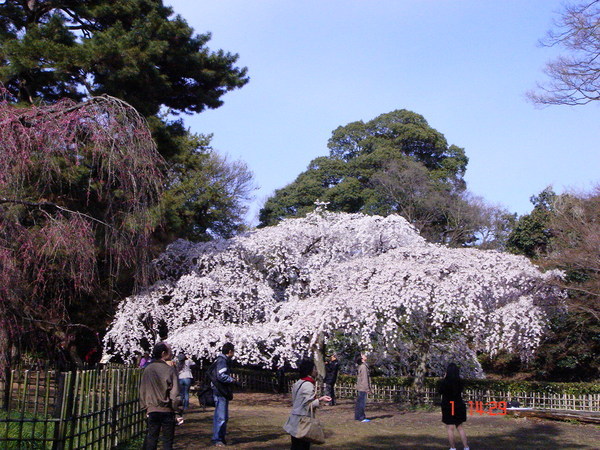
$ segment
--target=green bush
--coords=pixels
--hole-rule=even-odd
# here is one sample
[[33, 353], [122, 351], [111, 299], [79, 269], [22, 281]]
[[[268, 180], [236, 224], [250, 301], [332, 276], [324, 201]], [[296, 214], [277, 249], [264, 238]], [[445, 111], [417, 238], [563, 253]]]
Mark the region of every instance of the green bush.
[[[594, 394], [600, 394], [600, 383], [568, 383], [552, 382], [518, 381], [488, 380], [475, 379], [471, 380], [464, 380], [465, 384], [465, 389], [472, 389], [496, 391], [502, 391], [555, 394], [579, 395]], [[375, 377], [371, 380], [374, 386], [401, 386], [408, 387], [412, 385], [413, 381], [413, 377]], [[338, 383], [349, 384], [356, 384], [356, 376], [340, 375], [338, 378]], [[440, 378], [425, 378], [425, 387], [435, 388], [440, 380]]]

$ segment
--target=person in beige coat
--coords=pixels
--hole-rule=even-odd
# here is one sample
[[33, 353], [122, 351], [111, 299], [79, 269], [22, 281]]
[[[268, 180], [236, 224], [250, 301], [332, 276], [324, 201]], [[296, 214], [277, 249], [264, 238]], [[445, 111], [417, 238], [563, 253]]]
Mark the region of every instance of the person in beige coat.
[[300, 362], [299, 368], [300, 378], [292, 387], [292, 400], [293, 404], [291, 413], [287, 421], [283, 427], [285, 431], [291, 435], [291, 450], [297, 450], [310, 449], [310, 442], [302, 440], [296, 437], [299, 423], [302, 417], [310, 415], [310, 407], [314, 408], [318, 408], [321, 402], [328, 402], [332, 399], [328, 396], [323, 396], [319, 398], [315, 398], [315, 378], [317, 374], [316, 368], [314, 362], [308, 358]]
[[357, 359], [358, 368], [357, 381], [356, 387], [358, 394], [355, 406], [355, 420], [363, 422], [370, 422], [370, 419], [366, 419], [365, 412], [367, 394], [371, 394], [371, 382], [369, 374], [369, 366], [366, 364], [367, 358], [365, 354], [361, 354]]

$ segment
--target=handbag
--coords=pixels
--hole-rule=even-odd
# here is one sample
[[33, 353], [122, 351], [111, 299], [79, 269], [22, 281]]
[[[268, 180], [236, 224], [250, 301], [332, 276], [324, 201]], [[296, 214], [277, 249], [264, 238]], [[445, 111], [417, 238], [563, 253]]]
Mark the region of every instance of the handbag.
[[325, 443], [325, 438], [323, 429], [319, 421], [315, 417], [313, 407], [311, 403], [310, 408], [310, 415], [301, 417], [297, 427], [297, 431], [295, 437], [302, 440], [317, 444], [321, 444]]

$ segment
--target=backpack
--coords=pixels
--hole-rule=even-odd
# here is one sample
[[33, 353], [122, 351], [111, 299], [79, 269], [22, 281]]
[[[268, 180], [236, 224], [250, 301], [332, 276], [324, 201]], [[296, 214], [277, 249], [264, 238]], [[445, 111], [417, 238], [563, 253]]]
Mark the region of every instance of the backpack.
[[203, 408], [210, 407], [214, 407], [215, 405], [213, 390], [211, 383], [210, 375], [214, 369], [216, 364], [216, 360], [208, 369], [205, 374], [203, 382], [200, 387], [197, 393], [198, 399], [200, 404]]
[[215, 405], [213, 390], [211, 386], [202, 385], [200, 389], [197, 394], [200, 405], [204, 408], [209, 407], [214, 407]]

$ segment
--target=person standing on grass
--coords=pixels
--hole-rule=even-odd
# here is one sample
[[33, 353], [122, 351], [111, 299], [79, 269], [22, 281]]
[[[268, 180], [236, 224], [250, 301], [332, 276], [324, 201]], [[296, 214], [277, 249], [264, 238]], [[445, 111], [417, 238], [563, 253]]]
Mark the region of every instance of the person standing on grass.
[[191, 361], [184, 353], [179, 353], [177, 356], [177, 362], [176, 366], [178, 375], [180, 393], [182, 401], [182, 407], [184, 412], [189, 406], [189, 393], [191, 385], [193, 381], [193, 375], [191, 369], [191, 367], [195, 365], [195, 362]]
[[441, 410], [442, 408], [442, 421], [446, 425], [450, 448], [450, 450], [455, 450], [455, 442], [454, 429], [456, 428], [461, 438], [464, 449], [469, 450], [466, 434], [462, 424], [467, 420], [466, 413], [466, 405], [462, 398], [463, 383], [460, 377], [460, 372], [458, 366], [454, 363], [450, 363], [447, 368], [445, 377], [440, 383], [439, 390], [442, 397]]
[[333, 353], [330, 357], [330, 359], [325, 366], [325, 372], [326, 372], [324, 380], [325, 386], [325, 394], [331, 398], [330, 405], [335, 405], [335, 384], [337, 380], [339, 369], [339, 364], [336, 353]]
[[165, 341], [155, 345], [152, 352], [153, 361], [147, 365], [143, 372], [139, 390], [141, 407], [147, 412], [147, 431], [143, 446], [143, 450], [153, 450], [157, 448], [159, 437], [162, 433], [163, 449], [172, 449], [176, 424], [182, 422], [181, 414], [182, 414], [177, 374], [174, 368], [168, 364], [173, 356], [171, 348]]
[[233, 344], [228, 342], [223, 345], [221, 353], [213, 364], [209, 376], [213, 390], [215, 406], [213, 421], [213, 435], [211, 441], [215, 446], [226, 446], [226, 441], [225, 436], [229, 416], [228, 407], [229, 401], [233, 399], [232, 387], [240, 384], [231, 376], [230, 365], [234, 352], [234, 348]]
[[369, 374], [369, 366], [366, 364], [367, 358], [366, 354], [362, 354], [357, 357], [356, 362], [358, 366], [358, 370], [356, 388], [358, 392], [355, 407], [355, 420], [363, 422], [370, 422], [370, 419], [367, 419], [365, 415], [365, 411], [367, 395], [372, 393], [371, 386], [371, 382]]
[[310, 407], [314, 408], [318, 408], [321, 402], [327, 402], [331, 401], [331, 397], [327, 396], [323, 396], [317, 399], [315, 397], [315, 380], [317, 372], [314, 362], [310, 358], [300, 361], [299, 368], [300, 379], [292, 386], [292, 410], [288, 419], [284, 426], [284, 430], [291, 435], [291, 450], [299, 450], [310, 449], [311, 442], [294, 437], [298, 434], [298, 427], [302, 417], [310, 415]]

